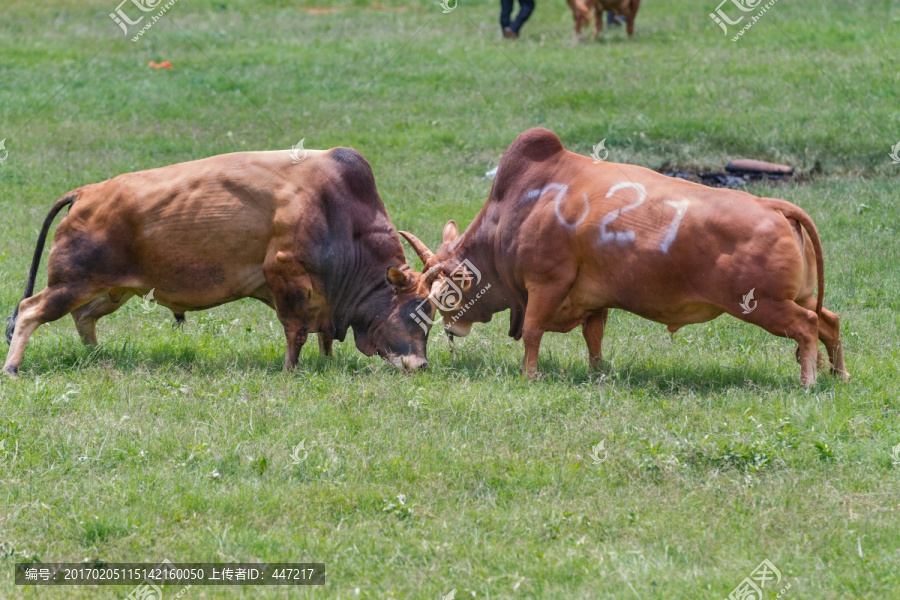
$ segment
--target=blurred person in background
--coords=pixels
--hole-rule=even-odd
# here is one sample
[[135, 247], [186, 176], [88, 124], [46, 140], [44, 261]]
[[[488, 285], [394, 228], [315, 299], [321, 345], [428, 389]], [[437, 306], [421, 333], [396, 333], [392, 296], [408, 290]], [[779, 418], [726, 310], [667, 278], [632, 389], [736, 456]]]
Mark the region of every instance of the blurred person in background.
[[528, 19], [534, 10], [535, 4], [535, 0], [518, 0], [520, 7], [518, 14], [512, 22], [510, 21], [513, 8], [514, 0], [501, 0], [501, 4], [500, 23], [504, 36], [509, 39], [517, 39], [521, 28]]

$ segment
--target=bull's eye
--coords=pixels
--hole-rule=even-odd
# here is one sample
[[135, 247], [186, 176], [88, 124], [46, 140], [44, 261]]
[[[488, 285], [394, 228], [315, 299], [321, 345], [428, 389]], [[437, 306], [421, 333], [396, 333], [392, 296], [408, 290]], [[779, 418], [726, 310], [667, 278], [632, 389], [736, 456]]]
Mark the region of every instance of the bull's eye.
[[402, 306], [401, 315], [405, 324], [410, 327], [420, 327], [422, 323], [433, 324], [435, 317], [435, 307], [429, 298], [414, 298]]

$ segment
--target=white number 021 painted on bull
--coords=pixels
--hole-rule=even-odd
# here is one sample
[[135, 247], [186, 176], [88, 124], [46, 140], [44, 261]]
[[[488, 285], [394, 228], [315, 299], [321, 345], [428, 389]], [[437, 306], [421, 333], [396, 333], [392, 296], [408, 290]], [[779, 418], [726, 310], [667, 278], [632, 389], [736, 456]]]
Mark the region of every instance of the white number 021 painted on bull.
[[600, 227], [600, 238], [603, 243], [614, 241], [620, 244], [635, 241], [635, 233], [632, 229], [620, 232], [612, 232], [607, 230], [607, 226], [610, 224], [622, 214], [640, 206], [648, 197], [646, 190], [642, 184], [630, 182], [622, 182], [612, 186], [606, 194], [606, 198], [612, 197], [614, 193], [621, 189], [632, 188], [636, 190], [638, 198], [636, 202], [614, 210], [609, 213], [601, 220]]
[[[609, 212], [600, 222], [600, 240], [604, 243], [614, 241], [623, 244], [635, 241], [635, 233], [632, 229], [619, 232], [608, 231], [607, 227], [621, 215], [640, 206], [648, 197], [647, 191], [642, 184], [631, 182], [621, 182], [612, 186], [605, 196], [610, 199], [617, 191], [624, 189], [634, 189], [637, 194], [637, 201]], [[686, 200], [673, 201], [667, 200], [665, 204], [672, 206], [676, 209], [676, 213], [663, 238], [658, 247], [663, 253], [667, 253], [675, 239], [681, 222], [690, 202]]]

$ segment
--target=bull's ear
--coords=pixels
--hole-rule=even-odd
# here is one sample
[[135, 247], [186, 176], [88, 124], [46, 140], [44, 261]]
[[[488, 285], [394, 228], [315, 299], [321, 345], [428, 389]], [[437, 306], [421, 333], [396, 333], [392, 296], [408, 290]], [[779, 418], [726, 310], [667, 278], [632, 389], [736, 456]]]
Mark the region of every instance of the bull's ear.
[[390, 266], [387, 270], [386, 275], [387, 282], [391, 285], [398, 288], [408, 285], [410, 279], [406, 272], [394, 266]]
[[460, 233], [455, 221], [451, 220], [446, 223], [443, 229], [442, 238], [442, 243], [452, 243], [456, 241], [459, 237]]

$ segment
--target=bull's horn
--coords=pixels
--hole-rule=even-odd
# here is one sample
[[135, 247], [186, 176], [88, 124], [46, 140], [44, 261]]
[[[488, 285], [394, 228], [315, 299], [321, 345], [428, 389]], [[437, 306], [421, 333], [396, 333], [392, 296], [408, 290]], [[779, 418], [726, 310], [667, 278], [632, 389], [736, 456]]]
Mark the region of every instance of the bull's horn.
[[429, 270], [425, 272], [423, 276], [425, 285], [430, 288], [432, 284], [442, 272], [442, 264], [438, 263], [437, 265], [432, 266]]
[[414, 235], [405, 231], [399, 231], [399, 234], [405, 238], [413, 248], [424, 265], [427, 266], [429, 260], [431, 260], [434, 255], [421, 240], [420, 240]]

